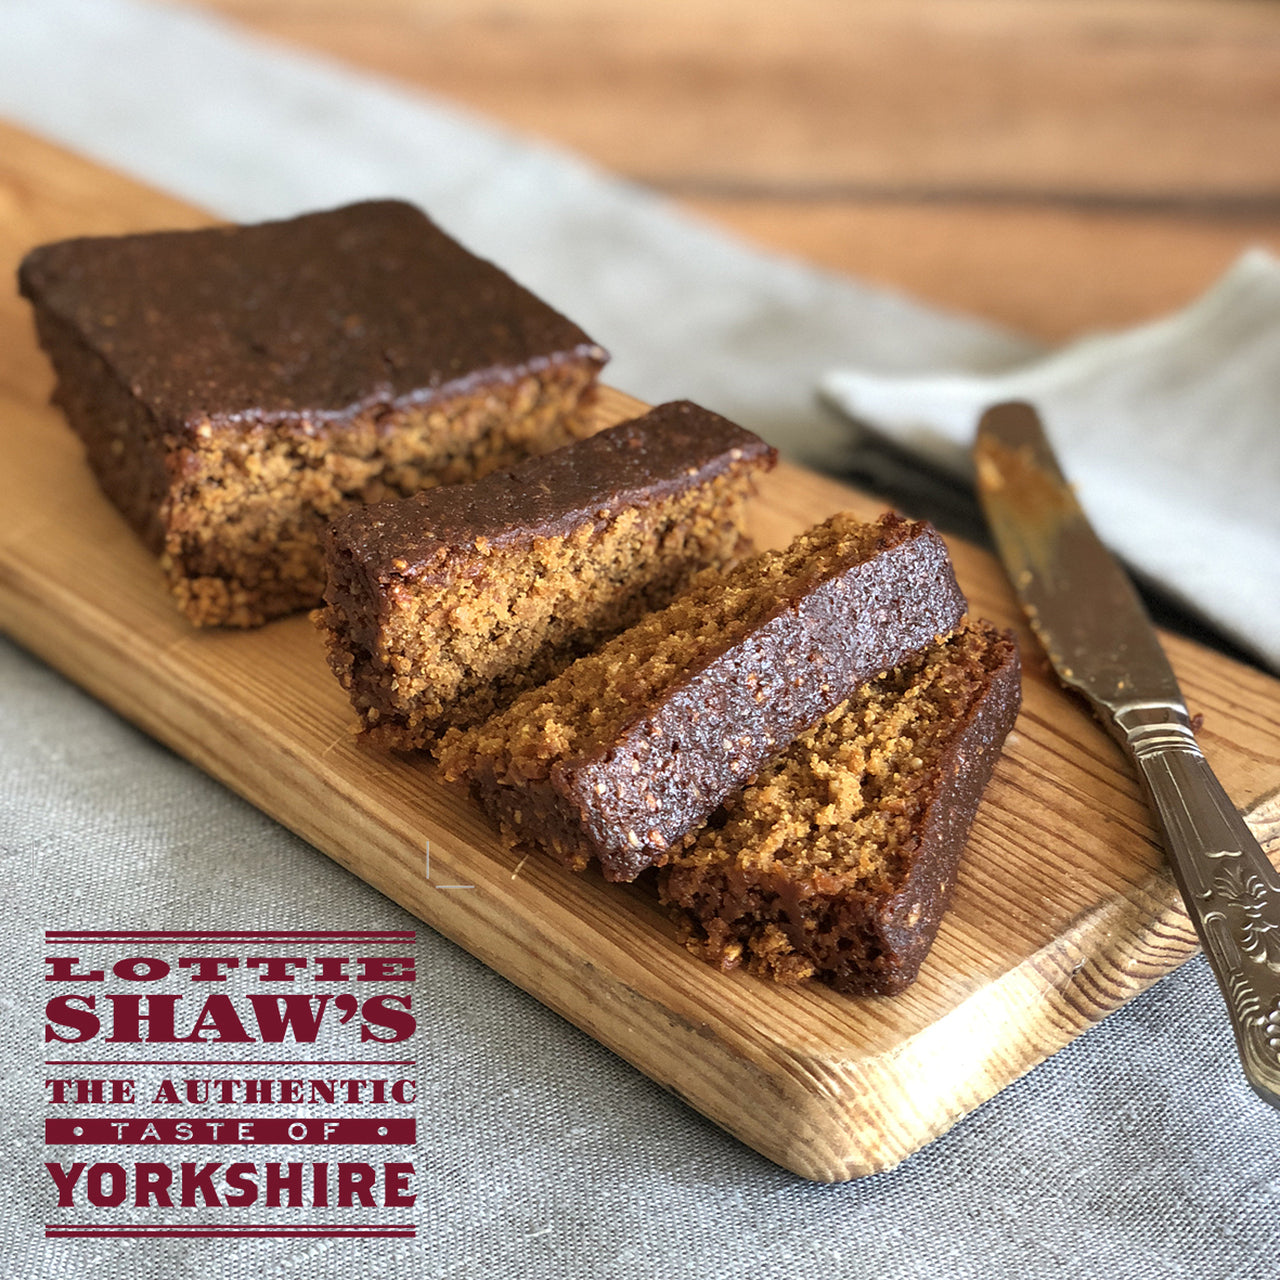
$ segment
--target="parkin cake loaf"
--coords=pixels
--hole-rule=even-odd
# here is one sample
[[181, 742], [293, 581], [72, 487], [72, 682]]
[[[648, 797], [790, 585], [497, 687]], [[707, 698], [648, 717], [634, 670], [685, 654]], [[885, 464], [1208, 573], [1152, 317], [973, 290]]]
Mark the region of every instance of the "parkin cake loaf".
[[632, 880], [646, 867], [663, 864], [680, 841], [765, 762], [868, 680], [958, 627], [966, 611], [944, 544], [931, 527], [889, 515], [870, 525], [842, 513], [800, 536], [786, 550], [761, 553], [726, 573], [707, 571], [669, 605], [576, 662], [546, 685], [523, 693], [506, 711], [474, 729], [446, 734], [439, 752], [445, 778], [466, 781], [511, 842], [545, 848], [571, 868], [582, 869], [596, 858], [608, 880]]
[[20, 291], [33, 303], [38, 333], [58, 375], [54, 398], [86, 446], [88, 459], [103, 489], [162, 562], [182, 610], [194, 623], [248, 626], [321, 601], [324, 574], [318, 534], [328, 518], [350, 504], [403, 496], [434, 485], [465, 480], [591, 433], [590, 403], [605, 354], [585, 333], [492, 265], [468, 252], [410, 204], [378, 200], [260, 225], [68, 240], [35, 248], [19, 267]]
[[327, 607], [313, 616], [327, 637], [329, 660], [374, 742], [394, 748], [424, 748], [444, 727], [473, 725], [672, 598], [702, 568], [727, 566], [747, 549], [743, 511], [757, 472], [774, 464], [776, 453], [754, 434], [690, 402], [676, 402], [508, 470], [494, 472], [476, 483], [434, 489], [400, 501], [352, 509], [336, 519], [326, 534]]
[[914, 980], [937, 932], [975, 812], [1020, 704], [1019, 662], [1013, 637], [977, 621], [871, 682], [826, 716], [724, 803], [689, 847], [676, 850], [659, 876], [659, 895], [682, 912], [692, 949], [726, 970], [744, 964], [752, 973], [782, 981], [816, 979], [847, 993], [895, 994]]

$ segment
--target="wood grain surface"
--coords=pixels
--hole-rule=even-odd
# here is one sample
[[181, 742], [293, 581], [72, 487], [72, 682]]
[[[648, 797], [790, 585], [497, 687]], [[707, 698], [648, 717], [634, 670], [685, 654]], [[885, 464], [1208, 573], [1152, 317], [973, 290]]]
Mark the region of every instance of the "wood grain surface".
[[1280, 6], [1246, 0], [717, 0], [360, 0], [200, 0], [200, 6], [295, 48], [313, 50], [438, 95], [588, 155], [758, 242], [1052, 339], [1135, 321], [1181, 305], [1208, 285], [1249, 244], [1280, 248]]
[[[1026, 632], [1024, 709], [977, 819], [952, 908], [917, 984], [901, 997], [850, 999], [820, 988], [783, 988], [706, 967], [678, 945], [672, 925], [646, 893], [503, 852], [483, 815], [460, 794], [439, 784], [426, 761], [370, 750], [351, 734], [352, 714], [323, 660], [320, 636], [303, 616], [250, 632], [196, 632], [183, 621], [165, 593], [158, 568], [97, 490], [70, 431], [46, 402], [52, 377], [35, 345], [25, 305], [8, 289], [0, 300], [0, 624], [15, 639], [582, 1028], [763, 1154], [810, 1179], [844, 1180], [891, 1166], [1192, 953], [1195, 941], [1154, 843], [1146, 812], [1122, 756], [1084, 711], [1050, 680]], [[0, 260], [8, 271], [31, 244], [58, 236], [201, 224], [203, 215], [18, 132], [0, 128]], [[1280, 682], [1184, 641], [1169, 643], [1192, 710], [1205, 716], [1202, 744], [1224, 783], [1273, 851], [1280, 843], [1280, 809], [1261, 800], [1280, 782]], [[756, 538], [771, 546], [839, 508], [875, 515], [877, 503], [830, 480], [784, 465], [769, 479], [753, 511]], [[1012, 624], [1017, 614], [999, 569], [985, 553], [954, 543], [957, 573], [976, 614]], [[629, 415], [638, 403], [611, 391], [601, 405], [602, 421]]]

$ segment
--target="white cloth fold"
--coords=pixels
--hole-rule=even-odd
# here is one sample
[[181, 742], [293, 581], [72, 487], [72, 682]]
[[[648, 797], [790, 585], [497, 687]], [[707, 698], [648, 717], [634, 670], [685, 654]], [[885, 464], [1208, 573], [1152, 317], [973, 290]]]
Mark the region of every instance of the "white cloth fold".
[[1001, 400], [1025, 399], [1038, 405], [1063, 466], [1100, 534], [1137, 572], [1276, 669], [1280, 669], [1280, 261], [1258, 248], [1245, 253], [1209, 291], [1181, 312], [1128, 330], [1091, 336], [997, 375], [949, 373], [900, 377], [855, 368], [829, 373], [821, 383], [823, 394], [851, 416], [955, 474], [968, 474], [970, 444], [982, 409]]

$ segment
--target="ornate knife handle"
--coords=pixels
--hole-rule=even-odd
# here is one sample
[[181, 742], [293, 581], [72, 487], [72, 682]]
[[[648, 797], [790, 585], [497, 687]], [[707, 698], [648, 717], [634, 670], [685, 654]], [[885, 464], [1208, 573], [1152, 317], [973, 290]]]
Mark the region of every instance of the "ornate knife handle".
[[1134, 758], [1160, 825], [1169, 859], [1190, 916], [1226, 1000], [1246, 1077], [1257, 1095], [1280, 1108], [1280, 878], [1213, 773], [1194, 738], [1184, 706], [1135, 702], [1112, 712], [1118, 737]]

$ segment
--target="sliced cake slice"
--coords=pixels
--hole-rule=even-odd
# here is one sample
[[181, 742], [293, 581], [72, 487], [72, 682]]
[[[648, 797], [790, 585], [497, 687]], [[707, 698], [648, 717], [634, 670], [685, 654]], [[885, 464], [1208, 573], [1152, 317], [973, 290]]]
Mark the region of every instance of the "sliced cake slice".
[[1014, 639], [978, 621], [867, 685], [821, 721], [726, 801], [690, 846], [676, 851], [658, 879], [661, 898], [684, 912], [692, 949], [726, 970], [744, 964], [751, 972], [784, 982], [814, 978], [847, 993], [895, 993], [914, 980], [939, 928], [974, 814], [1020, 704], [1019, 663]]
[[663, 864], [677, 844], [765, 762], [864, 683], [958, 627], [966, 610], [944, 544], [931, 527], [889, 515], [870, 525], [842, 513], [796, 539], [787, 550], [762, 553], [725, 574], [707, 572], [672, 602], [479, 727], [445, 737], [439, 754], [446, 778], [466, 781], [511, 840], [543, 846], [571, 868], [582, 869], [594, 858], [610, 880], [633, 880], [646, 866]]
[[447, 725], [469, 726], [508, 704], [519, 692], [550, 679], [575, 659], [667, 602], [702, 569], [727, 565], [747, 550], [743, 511], [757, 474], [774, 464], [776, 453], [754, 434], [690, 402], [676, 402], [547, 455], [471, 484], [435, 489], [405, 500], [352, 510], [334, 521], [326, 536], [327, 607], [315, 617], [327, 637], [330, 664], [351, 697], [365, 729], [379, 744], [404, 749], [427, 746]]

